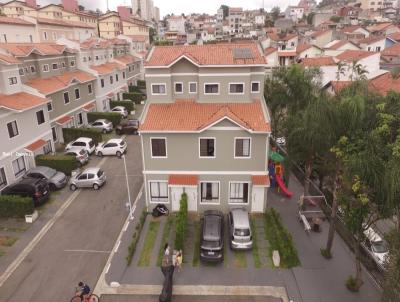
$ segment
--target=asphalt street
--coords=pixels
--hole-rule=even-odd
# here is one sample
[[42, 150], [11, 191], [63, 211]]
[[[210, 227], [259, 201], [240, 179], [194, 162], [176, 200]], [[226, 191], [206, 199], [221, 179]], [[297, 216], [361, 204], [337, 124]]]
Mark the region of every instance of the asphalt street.
[[[74, 293], [75, 286], [81, 280], [94, 287], [120, 232], [128, 213], [126, 208], [127, 192], [123, 160], [115, 157], [109, 157], [101, 167], [106, 173], [108, 183], [98, 191], [87, 189], [81, 190], [75, 199], [13, 273], [0, 289], [0, 301], [14, 302], [43, 301], [69, 301]], [[126, 156], [132, 202], [134, 201], [143, 181], [142, 173], [140, 140], [138, 136], [127, 136], [128, 148]], [[89, 166], [96, 166], [100, 163], [101, 159], [92, 154]]]

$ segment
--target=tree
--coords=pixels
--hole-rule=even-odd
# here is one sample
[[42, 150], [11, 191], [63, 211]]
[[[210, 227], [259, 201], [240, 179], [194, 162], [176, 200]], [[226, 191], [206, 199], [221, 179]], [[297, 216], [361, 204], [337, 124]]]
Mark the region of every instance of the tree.
[[272, 8], [271, 13], [271, 14], [273, 21], [275, 21], [279, 18], [280, 12], [280, 7], [278, 6], [276, 6]]
[[330, 20], [331, 21], [335, 23], [339, 23], [341, 19], [341, 18], [342, 17], [338, 16], [335, 15], [331, 17]]
[[316, 13], [312, 12], [308, 14], [307, 17], [307, 23], [308, 25], [312, 25], [314, 16], [316, 15], [314, 14]]
[[154, 28], [150, 27], [149, 32], [149, 40], [151, 45], [154, 41], [154, 38], [156, 34], [156, 30]]
[[345, 75], [345, 69], [346, 63], [343, 62], [343, 61], [339, 61], [335, 64], [337, 65], [336, 80], [339, 81], [340, 81], [340, 77], [341, 75]]
[[388, 261], [384, 264], [386, 269], [384, 282], [383, 287], [383, 291], [382, 302], [395, 302], [399, 300], [400, 294], [400, 234], [397, 230], [393, 230], [387, 237], [387, 240], [389, 244], [389, 252]]
[[228, 17], [229, 13], [229, 7], [226, 5], [221, 5], [220, 8], [221, 9], [223, 10], [223, 18], [225, 21], [226, 17]]

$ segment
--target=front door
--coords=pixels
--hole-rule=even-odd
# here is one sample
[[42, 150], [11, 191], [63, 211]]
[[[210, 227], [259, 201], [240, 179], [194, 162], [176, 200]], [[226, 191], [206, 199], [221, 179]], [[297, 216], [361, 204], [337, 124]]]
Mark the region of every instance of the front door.
[[188, 211], [191, 212], [197, 212], [197, 187], [185, 187], [185, 191], [188, 196]]
[[171, 187], [172, 208], [172, 212], [179, 211], [180, 207], [180, 203], [181, 197], [184, 192], [187, 194], [188, 198], [188, 211], [191, 212], [196, 212], [197, 210], [197, 187], [188, 187], [179, 186], [175, 187]]
[[172, 211], [175, 212], [179, 211], [180, 207], [180, 202], [181, 196], [183, 192], [183, 187], [171, 187], [171, 193], [172, 207]]
[[252, 195], [252, 201], [251, 212], [263, 212], [264, 210], [264, 198], [265, 187], [261, 187], [253, 186]]

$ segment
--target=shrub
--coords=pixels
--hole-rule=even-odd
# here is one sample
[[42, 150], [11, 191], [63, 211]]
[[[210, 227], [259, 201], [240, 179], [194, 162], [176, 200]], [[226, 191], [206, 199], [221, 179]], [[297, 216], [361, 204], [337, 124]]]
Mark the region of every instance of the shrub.
[[11, 195], [0, 195], [0, 217], [7, 218], [23, 218], [25, 215], [34, 213], [34, 203], [32, 197], [23, 197]]
[[359, 286], [357, 284], [356, 280], [353, 276], [349, 276], [348, 279], [347, 279], [345, 284], [346, 284], [347, 289], [353, 292], [358, 292], [359, 290]]
[[187, 194], [183, 193], [181, 196], [180, 204], [180, 208], [176, 218], [176, 235], [175, 240], [174, 249], [179, 250], [183, 250], [184, 243], [185, 239], [187, 224], [187, 215], [188, 209], [187, 198]]
[[102, 133], [100, 129], [88, 128], [62, 128], [63, 135], [64, 139], [65, 142], [69, 142], [74, 140], [80, 137], [85, 137], [92, 138], [93, 140], [96, 144], [104, 140], [102, 138]]
[[141, 104], [139, 103], [145, 99], [145, 96], [140, 92], [131, 92], [129, 93], [123, 93], [123, 99], [127, 99], [132, 101], [136, 104]]
[[134, 92], [138, 93], [142, 93], [140, 88], [138, 86], [130, 85], [129, 87], [129, 91], [130, 93]]
[[128, 112], [129, 113], [134, 110], [135, 110], [135, 104], [131, 101], [111, 101], [110, 103], [110, 107], [111, 109], [118, 106], [122, 106], [126, 108]]
[[144, 224], [147, 214], [148, 213], [144, 210], [141, 215], [139, 221], [139, 222], [136, 226], [136, 230], [133, 234], [132, 236], [132, 240], [128, 247], [128, 254], [126, 257], [127, 264], [129, 267], [131, 263], [135, 252], [136, 250], [137, 243], [140, 237], [140, 234]]
[[137, 82], [137, 86], [140, 88], [146, 88], [146, 81], [144, 80], [138, 80]]
[[114, 127], [118, 125], [121, 121], [122, 117], [121, 114], [113, 112], [89, 112], [87, 115], [88, 120], [89, 122], [93, 122], [98, 119], [106, 119], [112, 122]]
[[332, 257], [332, 255], [330, 251], [326, 249], [322, 249], [321, 247], [320, 251], [322, 256], [327, 259], [331, 259]]
[[77, 168], [77, 162], [75, 157], [70, 155], [38, 155], [35, 159], [36, 165], [45, 166], [50, 167], [58, 171], [60, 171], [66, 174], [67, 175], [71, 175], [71, 172]]

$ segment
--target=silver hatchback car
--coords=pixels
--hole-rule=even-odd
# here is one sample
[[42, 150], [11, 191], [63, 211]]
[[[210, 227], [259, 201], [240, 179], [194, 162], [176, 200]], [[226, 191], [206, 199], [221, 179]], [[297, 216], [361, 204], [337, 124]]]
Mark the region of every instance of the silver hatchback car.
[[243, 208], [233, 208], [228, 215], [229, 232], [230, 240], [230, 245], [231, 249], [242, 250], [252, 249], [253, 243], [252, 238], [252, 234], [249, 220], [249, 216], [247, 210]]
[[82, 172], [75, 175], [71, 176], [70, 183], [70, 188], [73, 192], [74, 191], [78, 188], [94, 188], [92, 189], [97, 190], [106, 183], [106, 176], [104, 172], [99, 168], [87, 168]]

